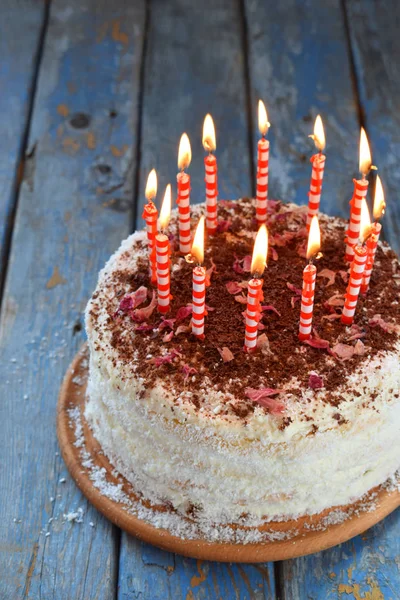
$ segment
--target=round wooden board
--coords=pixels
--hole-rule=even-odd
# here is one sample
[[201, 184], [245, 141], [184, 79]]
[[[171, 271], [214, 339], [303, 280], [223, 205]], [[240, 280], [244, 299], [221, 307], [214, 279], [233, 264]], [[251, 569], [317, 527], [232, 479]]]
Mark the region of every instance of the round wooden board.
[[[118, 481], [112, 473], [114, 469], [102, 452], [83, 416], [83, 409], [85, 398], [87, 370], [87, 357], [85, 347], [75, 357], [65, 376], [59, 395], [57, 415], [57, 429], [59, 442], [64, 460], [77, 485], [92, 504], [113, 523], [133, 536], [163, 549], [197, 559], [227, 562], [237, 562], [250, 563], [283, 560], [318, 552], [343, 542], [363, 532], [381, 520], [400, 505], [400, 495], [398, 491], [390, 492], [381, 488], [377, 488], [371, 492], [376, 509], [367, 511], [359, 504], [338, 508], [351, 513], [350, 517], [343, 522], [325, 527], [321, 524], [329, 519], [329, 511], [310, 517], [304, 517], [294, 521], [269, 523], [260, 529], [270, 532], [297, 531], [297, 536], [281, 541], [245, 544], [221, 543], [208, 542], [203, 539], [182, 539], [163, 529], [159, 529], [136, 517], [124, 504], [116, 502], [105, 496], [95, 487], [89, 476], [88, 470], [82, 465], [81, 450], [75, 444], [75, 427], [69, 412], [71, 408], [78, 407], [81, 413], [86, 448], [96, 466], [105, 467], [107, 480], [113, 483], [119, 483], [123, 477], [119, 476]], [[123, 491], [135, 501], [138, 501], [128, 482], [124, 480]], [[154, 510], [166, 510], [165, 507], [154, 507]]]

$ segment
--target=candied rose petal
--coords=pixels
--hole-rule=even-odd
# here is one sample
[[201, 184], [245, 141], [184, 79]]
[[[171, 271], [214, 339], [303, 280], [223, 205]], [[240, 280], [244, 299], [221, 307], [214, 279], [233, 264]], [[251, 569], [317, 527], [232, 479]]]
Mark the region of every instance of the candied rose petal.
[[262, 305], [261, 308], [262, 311], [269, 311], [273, 312], [279, 317], [281, 317], [281, 313], [272, 305]]
[[142, 322], [148, 319], [152, 314], [157, 305], [157, 299], [155, 291], [153, 290], [152, 300], [148, 306], [140, 309], [136, 309], [130, 312], [130, 315], [133, 320], [137, 322]]
[[312, 339], [305, 340], [304, 343], [316, 349], [327, 349], [327, 351], [330, 347], [329, 341], [320, 338], [316, 339], [314, 338], [310, 338]]
[[296, 295], [300, 296], [302, 295], [302, 291], [301, 289], [297, 287], [293, 284], [289, 282], [286, 283], [286, 284], [289, 290], [296, 294]]
[[165, 364], [170, 364], [177, 358], [182, 356], [180, 352], [174, 348], [170, 351], [170, 352], [162, 356], [157, 357], [153, 357], [149, 362], [157, 367], [161, 366]]
[[269, 388], [262, 388], [258, 389], [250, 388], [246, 388], [245, 391], [246, 396], [252, 401], [257, 403], [268, 410], [270, 414], [277, 416], [282, 414], [285, 409], [284, 403], [271, 397], [284, 392], [284, 390]]
[[226, 284], [226, 288], [229, 293], [234, 295], [239, 294], [242, 292], [242, 287], [235, 281], [228, 281]]
[[314, 389], [320, 389], [324, 387], [323, 378], [318, 375], [315, 371], [311, 371], [309, 375], [309, 379], [308, 384], [309, 388]]
[[180, 307], [177, 312], [176, 317], [176, 321], [182, 320], [186, 318], [192, 314], [192, 304], [188, 304], [187, 306]]
[[390, 323], [384, 320], [380, 314], [376, 314], [371, 318], [369, 320], [369, 325], [372, 327], [380, 326], [385, 332], [390, 333], [400, 333], [400, 326], [394, 323]]
[[197, 369], [194, 368], [187, 364], [184, 364], [182, 367], [182, 371], [184, 374], [185, 375], [184, 380], [186, 382], [190, 376], [195, 374], [198, 372]]
[[177, 319], [171, 318], [165, 318], [163, 317], [161, 322], [159, 326], [159, 330], [164, 330], [162, 329], [168, 328], [173, 329], [174, 324], [176, 320]]
[[174, 332], [172, 331], [169, 332], [164, 334], [163, 338], [162, 339], [163, 342], [166, 343], [171, 341], [173, 336], [174, 336]]
[[179, 326], [178, 326], [175, 332], [175, 334], [176, 336], [182, 333], [185, 333], [190, 332], [191, 329], [190, 326], [186, 325], [181, 325]]
[[332, 351], [336, 357], [340, 358], [342, 360], [347, 360], [352, 358], [355, 352], [354, 348], [352, 345], [341, 343], [337, 343], [332, 347]]
[[326, 287], [328, 287], [334, 284], [335, 283], [335, 279], [336, 273], [332, 270], [326, 268], [317, 273], [317, 277], [322, 277], [327, 279]]
[[223, 361], [224, 362], [229, 362], [233, 360], [234, 358], [234, 356], [230, 349], [227, 347], [225, 346], [221, 348], [218, 347], [217, 349], [220, 354]]

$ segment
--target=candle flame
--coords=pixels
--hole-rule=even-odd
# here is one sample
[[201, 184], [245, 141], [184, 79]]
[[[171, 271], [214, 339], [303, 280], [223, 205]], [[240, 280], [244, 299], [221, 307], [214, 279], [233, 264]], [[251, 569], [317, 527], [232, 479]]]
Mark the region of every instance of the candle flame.
[[190, 165], [192, 156], [190, 142], [188, 137], [186, 133], [183, 133], [180, 140], [178, 155], [178, 168], [182, 170], [186, 169]]
[[311, 221], [308, 240], [306, 257], [309, 259], [317, 255], [320, 249], [321, 245], [321, 237], [319, 223], [317, 215], [314, 215]]
[[377, 176], [376, 181], [374, 200], [373, 212], [373, 216], [375, 220], [379, 220], [383, 216], [385, 212], [386, 204], [384, 196], [384, 193], [381, 180], [379, 176]]
[[253, 252], [251, 266], [251, 271], [252, 275], [256, 275], [261, 276], [264, 271], [267, 262], [268, 246], [268, 232], [266, 227], [263, 223], [259, 229], [256, 236]]
[[148, 201], [153, 201], [157, 193], [157, 175], [155, 169], [152, 169], [148, 176], [145, 191], [145, 196]]
[[370, 170], [372, 165], [372, 161], [371, 154], [367, 137], [365, 130], [361, 128], [360, 140], [359, 155], [359, 170], [364, 177], [368, 174]]
[[314, 133], [310, 136], [314, 141], [316, 147], [321, 153], [325, 149], [325, 145], [326, 145], [324, 129], [322, 120], [320, 115], [317, 115], [314, 126]]
[[202, 141], [204, 149], [209, 152], [215, 151], [216, 147], [216, 139], [215, 128], [213, 120], [210, 114], [207, 114], [204, 120], [203, 131], [203, 136]]
[[368, 207], [365, 198], [363, 198], [361, 204], [360, 230], [360, 239], [362, 243], [367, 239], [371, 232], [371, 221]]
[[165, 192], [164, 197], [159, 215], [159, 229], [162, 230], [166, 229], [168, 225], [170, 220], [171, 206], [171, 184], [167, 184]]
[[267, 113], [266, 108], [262, 100], [259, 100], [258, 105], [258, 127], [260, 132], [262, 136], [266, 135], [270, 126]]
[[201, 216], [196, 229], [194, 238], [191, 250], [191, 255], [197, 260], [198, 264], [202, 264], [204, 260], [204, 231], [205, 227], [204, 225], [205, 221], [204, 216]]

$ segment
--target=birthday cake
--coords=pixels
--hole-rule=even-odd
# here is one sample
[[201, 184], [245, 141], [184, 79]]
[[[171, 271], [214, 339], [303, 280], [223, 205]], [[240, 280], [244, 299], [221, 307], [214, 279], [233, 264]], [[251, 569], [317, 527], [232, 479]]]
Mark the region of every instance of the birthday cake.
[[[317, 265], [312, 337], [302, 342], [298, 338], [302, 280], [307, 239], [305, 208], [269, 200], [267, 222], [269, 233], [268, 265], [263, 276], [263, 294], [256, 352], [244, 352], [246, 296], [255, 233], [254, 204], [250, 199], [219, 202], [217, 233], [206, 240], [204, 264], [207, 270], [205, 336], [203, 340], [191, 335], [192, 265], [182, 257], [176, 237], [171, 234], [171, 305], [167, 315], [158, 313], [155, 289], [150, 280], [146, 231], [138, 231], [125, 240], [100, 273], [97, 287], [86, 309], [86, 325], [90, 354], [89, 380], [85, 416], [106, 456], [148, 506], [161, 506], [201, 525], [217, 539], [217, 528], [236, 523], [256, 527], [265, 522], [293, 519], [352, 503], [393, 475], [399, 466], [400, 442], [400, 265], [394, 252], [384, 243], [379, 243], [368, 293], [360, 296], [352, 326], [343, 325], [341, 317], [350, 269], [344, 258], [345, 221], [320, 214], [323, 255]], [[196, 223], [204, 205], [192, 207], [192, 224]], [[177, 216], [173, 215], [169, 231], [175, 233]]]

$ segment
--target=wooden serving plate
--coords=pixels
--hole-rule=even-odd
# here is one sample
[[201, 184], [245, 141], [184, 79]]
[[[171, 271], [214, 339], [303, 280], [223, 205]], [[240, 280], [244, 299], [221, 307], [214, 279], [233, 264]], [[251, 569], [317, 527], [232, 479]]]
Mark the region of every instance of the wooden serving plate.
[[[83, 416], [87, 374], [87, 353], [84, 347], [75, 357], [66, 374], [60, 390], [57, 414], [57, 429], [59, 442], [64, 460], [77, 485], [92, 504], [105, 516], [116, 525], [130, 534], [144, 541], [166, 550], [194, 558], [213, 561], [253, 563], [288, 559], [317, 552], [344, 542], [366, 530], [384, 518], [400, 505], [400, 492], [387, 490], [381, 487], [376, 488], [370, 492], [371, 501], [377, 507], [370, 511], [365, 510], [365, 500], [350, 506], [336, 507], [335, 512], [340, 508], [351, 515], [344, 521], [336, 524], [325, 526], [331, 511], [327, 510], [320, 514], [285, 522], [272, 522], [258, 529], [268, 532], [297, 532], [294, 536], [283, 541], [269, 541], [260, 543], [242, 544], [215, 542], [209, 542], [203, 539], [181, 539], [164, 529], [160, 529], [140, 519], [123, 503], [117, 502], [104, 495], [94, 485], [90, 478], [90, 473], [82, 464], [82, 447], [76, 447], [75, 425], [71, 420], [70, 409], [78, 407], [81, 413], [81, 419], [85, 441], [84, 450], [88, 452], [94, 464], [105, 468], [107, 481], [117, 484], [123, 481], [124, 494], [137, 503], [138, 498], [133, 492], [129, 483], [120, 475], [116, 478], [114, 468], [102, 452]], [[145, 504], [149, 508], [160, 511], [171, 510], [164, 506], [152, 506]]]

